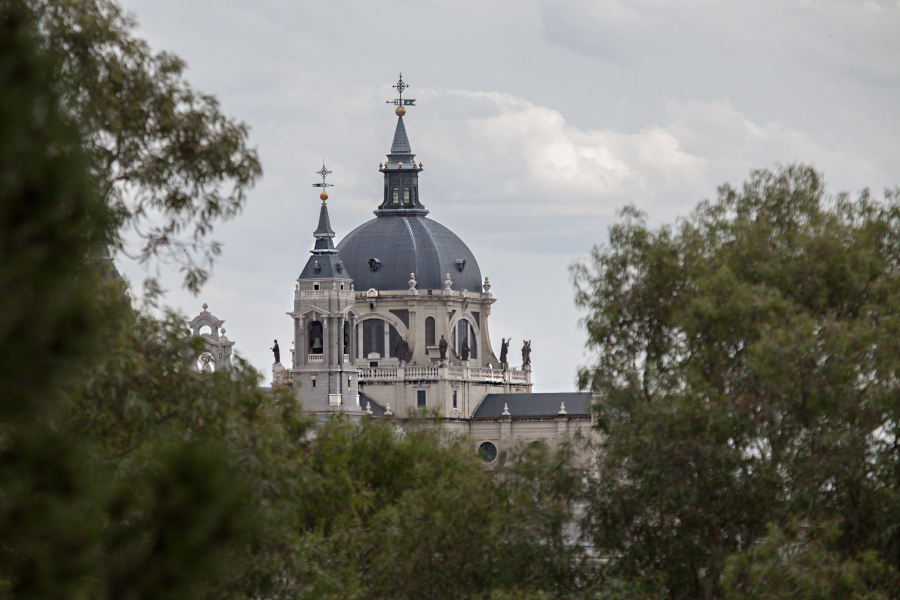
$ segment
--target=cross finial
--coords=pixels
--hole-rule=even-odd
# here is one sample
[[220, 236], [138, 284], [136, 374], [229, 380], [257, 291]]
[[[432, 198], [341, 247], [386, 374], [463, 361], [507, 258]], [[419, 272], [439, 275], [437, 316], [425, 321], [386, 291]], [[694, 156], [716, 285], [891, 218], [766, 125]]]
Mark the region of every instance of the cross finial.
[[326, 179], [327, 175], [332, 173], [332, 171], [328, 170], [325, 165], [323, 159], [323, 165], [321, 170], [316, 173], [322, 177], [322, 182], [313, 184], [312, 183], [313, 187], [317, 187], [324, 188], [320, 196], [324, 205], [328, 197], [325, 188], [329, 187], [333, 187], [333, 184], [326, 183]]
[[326, 179], [327, 175], [331, 174], [333, 172], [327, 169], [323, 159], [323, 165], [321, 170], [316, 173], [322, 178], [322, 183], [313, 184], [314, 187], [333, 187], [333, 184], [327, 184]]
[[398, 91], [401, 101], [402, 99], [402, 95], [403, 91], [409, 87], [402, 79], [402, 71], [400, 74], [398, 83], [392, 86], [394, 88]]
[[410, 87], [410, 86], [403, 81], [402, 76], [401, 72], [398, 82], [392, 86], [398, 92], [399, 98], [386, 102], [389, 104], [393, 104], [399, 106], [414, 106], [415, 99], [408, 99], [404, 100], [402, 97], [403, 92]]

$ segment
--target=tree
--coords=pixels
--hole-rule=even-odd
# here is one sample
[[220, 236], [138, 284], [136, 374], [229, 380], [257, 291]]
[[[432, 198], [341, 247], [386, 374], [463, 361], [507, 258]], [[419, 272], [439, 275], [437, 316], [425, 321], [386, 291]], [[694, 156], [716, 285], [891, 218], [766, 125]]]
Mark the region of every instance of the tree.
[[[82, 126], [83, 143], [106, 198], [125, 227], [132, 228], [143, 242], [135, 256], [144, 263], [156, 257], [181, 266], [186, 286], [196, 293], [206, 280], [213, 260], [221, 251], [221, 245], [208, 239], [215, 224], [232, 218], [241, 212], [248, 190], [263, 173], [255, 150], [248, 146], [248, 125], [222, 115], [216, 97], [195, 91], [183, 77], [185, 62], [170, 53], [153, 53], [145, 41], [134, 36], [135, 21], [111, 0], [28, 0], [37, 18], [43, 46], [60, 56], [53, 82], [68, 114]], [[130, 253], [119, 237], [111, 235], [107, 241]]]
[[83, 371], [93, 366], [104, 351], [98, 340], [119, 313], [109, 311], [97, 290], [105, 290], [122, 305], [121, 290], [97, 251], [117, 224], [94, 175], [80, 133], [61, 108], [53, 75], [56, 65], [54, 54], [41, 51], [32, 15], [22, 3], [13, 1], [0, 4], [0, 276], [4, 292], [0, 298], [0, 387], [4, 395], [0, 407], [0, 596], [7, 598], [64, 598], [68, 597], [159, 598], [198, 594], [228, 577], [234, 551], [245, 543], [248, 526], [246, 500], [248, 493], [242, 477], [228, 471], [222, 448], [184, 443], [170, 447], [157, 446], [151, 454], [158, 469], [124, 481], [95, 459], [93, 439], [75, 436], [66, 426], [61, 393], [77, 390], [84, 383]]
[[854, 202], [846, 194], [827, 196], [820, 173], [797, 164], [774, 171], [754, 171], [741, 190], [722, 185], [716, 202], [704, 202], [678, 225], [649, 229], [644, 216], [631, 207], [622, 212], [623, 220], [611, 228], [608, 246], [595, 248], [590, 262], [574, 266], [578, 305], [587, 311], [584, 323], [596, 358], [578, 373], [581, 387], [599, 393], [598, 422], [606, 435], [597, 480], [592, 483], [585, 528], [609, 558], [606, 576], [650, 582], [672, 598], [713, 596], [728, 555], [749, 550], [751, 544], [766, 533], [768, 523], [784, 523], [791, 513], [837, 524], [841, 533], [828, 548], [843, 559], [871, 550], [887, 565], [900, 566], [898, 487], [900, 472], [898, 381], [900, 309], [900, 190], [886, 190], [884, 202], [874, 201], [866, 190]]
[[828, 548], [841, 533], [834, 527], [814, 527], [792, 521], [784, 531], [773, 526], [765, 539], [748, 551], [729, 558], [722, 581], [724, 596], [730, 600], [749, 600], [758, 598], [812, 600], [885, 600], [896, 592], [896, 572], [879, 561], [872, 550], [851, 558], [843, 558]]
[[429, 422], [413, 423], [402, 430], [389, 421], [369, 420], [357, 426], [338, 421], [325, 425], [303, 458], [311, 473], [299, 505], [305, 573], [297, 582], [306, 586], [301, 598], [463, 598], [513, 595], [562, 597], [576, 592], [585, 586], [579, 549], [567, 546], [562, 525], [570, 522], [580, 486], [580, 474], [572, 468], [569, 455], [527, 452], [510, 457], [503, 472], [491, 478], [466, 442], [451, 437]]

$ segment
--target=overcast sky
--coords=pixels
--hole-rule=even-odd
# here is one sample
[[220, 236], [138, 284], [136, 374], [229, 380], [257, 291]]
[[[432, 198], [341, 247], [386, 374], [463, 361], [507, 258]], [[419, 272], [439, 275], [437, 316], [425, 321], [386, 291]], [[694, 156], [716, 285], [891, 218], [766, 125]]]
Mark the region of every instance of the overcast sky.
[[[169, 302], [192, 318], [204, 302], [222, 320], [239, 353], [270, 373], [272, 339], [279, 338], [283, 354], [291, 347], [292, 289], [311, 248], [319, 202], [313, 184], [323, 158], [333, 173], [329, 214], [338, 239], [369, 218], [381, 199], [382, 177], [377, 168], [389, 148], [396, 120], [388, 101], [400, 70], [418, 104], [405, 117], [412, 148], [426, 168], [420, 177], [421, 200], [435, 220], [450, 228], [470, 246], [497, 299], [490, 320], [496, 354], [502, 337], [533, 340], [535, 391], [573, 391], [576, 368], [587, 360], [567, 266], [603, 242], [619, 207], [635, 203], [654, 223], [673, 222], [726, 182], [739, 186], [752, 169], [799, 161], [819, 167], [833, 192], [870, 188], [878, 195], [900, 180], [900, 0], [695, 1], [439, 1], [127, 0], [123, 4], [139, 18], [139, 32], [155, 49], [172, 51], [187, 61], [192, 85], [219, 98], [226, 113], [248, 122], [265, 171], [242, 216], [215, 231], [225, 246], [211, 281], [197, 298], [180, 289], [178, 276], [163, 270]], [[148, 273], [121, 258], [118, 266], [135, 282]]]

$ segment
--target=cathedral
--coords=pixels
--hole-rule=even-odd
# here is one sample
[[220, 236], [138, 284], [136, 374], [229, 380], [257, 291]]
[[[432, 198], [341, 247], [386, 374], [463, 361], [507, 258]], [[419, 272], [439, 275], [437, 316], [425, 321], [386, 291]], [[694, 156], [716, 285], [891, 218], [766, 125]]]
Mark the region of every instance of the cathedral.
[[[287, 314], [293, 321], [293, 348], [287, 366], [277, 359], [273, 369], [273, 386], [291, 386], [303, 408], [321, 420], [340, 413], [351, 419], [371, 418], [405, 420], [417, 414], [440, 417], [440, 425], [469, 439], [486, 464], [495, 464], [515, 445], [544, 444], [553, 449], [564, 441], [590, 437], [590, 395], [581, 393], [533, 393], [529, 342], [515, 350], [503, 339], [498, 357], [490, 336], [490, 315], [496, 301], [489, 279], [483, 276], [475, 256], [459, 236], [431, 218], [420, 194], [419, 177], [424, 168], [413, 153], [404, 121], [406, 110], [415, 101], [401, 98], [406, 87], [401, 78], [397, 86], [401, 99], [395, 100], [397, 121], [387, 160], [378, 166], [383, 178], [383, 194], [372, 218], [345, 235], [337, 245], [328, 215], [327, 168], [322, 167], [321, 205], [311, 253], [294, 284], [294, 304]], [[204, 323], [212, 331], [204, 336], [217, 369], [230, 360], [232, 342], [218, 333], [222, 322], [211, 315], [205, 310], [189, 324], [197, 335]]]

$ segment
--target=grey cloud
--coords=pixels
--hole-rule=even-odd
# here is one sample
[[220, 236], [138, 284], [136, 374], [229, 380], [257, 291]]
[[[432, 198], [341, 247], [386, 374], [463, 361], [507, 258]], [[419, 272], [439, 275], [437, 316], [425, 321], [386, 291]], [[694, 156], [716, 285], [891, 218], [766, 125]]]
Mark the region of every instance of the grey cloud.
[[[683, 215], [725, 181], [739, 185], [750, 169], [798, 160], [816, 163], [836, 189], [880, 188], [900, 182], [898, 91], [898, 6], [842, 2], [590, 2], [497, 1], [303, 2], [216, 0], [124, 0], [141, 21], [141, 31], [155, 48], [171, 50], [188, 60], [190, 80], [200, 89], [217, 94], [228, 112], [249, 122], [266, 171], [242, 216], [215, 232], [226, 245], [211, 282], [197, 299], [178, 289], [178, 275], [163, 272], [171, 303], [194, 315], [204, 300], [224, 320], [237, 351], [267, 370], [272, 337], [289, 340], [292, 283], [309, 254], [318, 205], [312, 184], [323, 157], [335, 174], [330, 216], [339, 238], [370, 217], [382, 188], [377, 166], [388, 150], [395, 120], [386, 102], [399, 70], [403, 70], [418, 104], [406, 119], [412, 146], [425, 165], [421, 197], [434, 218], [458, 234], [472, 249], [498, 300], [492, 315], [492, 336], [534, 339], [536, 379], [549, 390], [573, 389], [576, 366], [583, 362], [583, 333], [579, 331], [567, 266], [606, 238], [606, 228], [622, 205], [635, 202], [657, 223]], [[119, 265], [136, 281], [144, 275], [140, 268], [123, 260]]]

